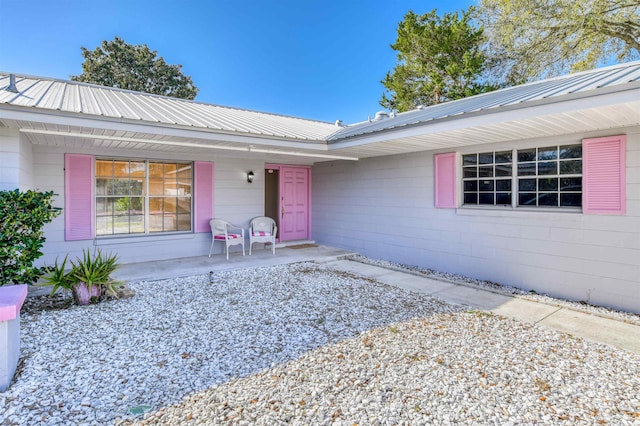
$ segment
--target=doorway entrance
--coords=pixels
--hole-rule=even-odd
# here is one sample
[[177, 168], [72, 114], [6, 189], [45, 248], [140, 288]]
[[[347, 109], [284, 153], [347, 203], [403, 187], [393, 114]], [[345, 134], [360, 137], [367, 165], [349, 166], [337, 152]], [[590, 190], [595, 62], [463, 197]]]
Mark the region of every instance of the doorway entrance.
[[265, 169], [265, 215], [275, 219], [278, 227], [278, 241], [305, 240], [310, 238], [310, 168], [302, 166], [290, 166], [271, 164], [266, 164]]

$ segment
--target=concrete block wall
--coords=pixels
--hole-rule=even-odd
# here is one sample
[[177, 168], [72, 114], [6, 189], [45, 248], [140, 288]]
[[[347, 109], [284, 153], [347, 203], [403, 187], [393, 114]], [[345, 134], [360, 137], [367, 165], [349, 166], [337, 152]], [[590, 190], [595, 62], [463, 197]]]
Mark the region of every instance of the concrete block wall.
[[[90, 154], [107, 158], [125, 158], [214, 162], [214, 216], [247, 228], [251, 218], [262, 215], [264, 211], [264, 160], [245, 159], [212, 152], [201, 155], [187, 155], [176, 153], [129, 151], [119, 151], [115, 154], [111, 151], [92, 148], [66, 148], [51, 146], [35, 145], [32, 154], [34, 175], [33, 179], [35, 188], [42, 191], [53, 190], [57, 195], [55, 205], [64, 208], [64, 154], [68, 152]], [[64, 241], [64, 210], [62, 215], [46, 226], [45, 231], [47, 240], [43, 249], [45, 255], [38, 260], [38, 264], [52, 264], [57, 257], [63, 258], [67, 253], [71, 259], [82, 254], [82, 249], [98, 247], [105, 252], [117, 253], [122, 263], [207, 255], [210, 251], [211, 233], [191, 233], [167, 235], [140, 236], [105, 238], [81, 241]], [[249, 184], [246, 179], [246, 173], [252, 169], [256, 175], [253, 183]], [[222, 245], [217, 243], [213, 253], [222, 253]], [[239, 250], [236, 245], [232, 250]]]
[[606, 133], [576, 135], [465, 148], [459, 152], [466, 153], [578, 143], [582, 138], [621, 134], [627, 134], [627, 214], [623, 216], [585, 215], [578, 211], [543, 211], [532, 209], [482, 208], [434, 209], [433, 152], [371, 158], [353, 162], [329, 162], [316, 164], [313, 168], [312, 206], [313, 210], [313, 238], [321, 243], [353, 250], [371, 257], [456, 273], [562, 297], [640, 313], [640, 128], [612, 130]]

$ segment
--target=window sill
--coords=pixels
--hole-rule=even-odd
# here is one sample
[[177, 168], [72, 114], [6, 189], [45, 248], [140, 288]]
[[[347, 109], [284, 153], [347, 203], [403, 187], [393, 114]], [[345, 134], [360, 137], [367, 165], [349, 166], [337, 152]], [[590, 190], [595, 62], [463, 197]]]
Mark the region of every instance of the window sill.
[[518, 207], [514, 208], [510, 206], [463, 206], [456, 209], [456, 214], [463, 216], [497, 216], [501, 217], [510, 216], [514, 214], [520, 214], [536, 216], [541, 215], [560, 214], [565, 215], [578, 214], [582, 214], [582, 208], [536, 208]]
[[121, 244], [129, 244], [138, 242], [149, 243], [147, 242], [164, 241], [190, 239], [194, 239], [196, 235], [192, 232], [186, 232], [184, 233], [174, 233], [159, 235], [114, 236], [107, 236], [97, 237], [94, 241], [94, 246], [105, 246]]

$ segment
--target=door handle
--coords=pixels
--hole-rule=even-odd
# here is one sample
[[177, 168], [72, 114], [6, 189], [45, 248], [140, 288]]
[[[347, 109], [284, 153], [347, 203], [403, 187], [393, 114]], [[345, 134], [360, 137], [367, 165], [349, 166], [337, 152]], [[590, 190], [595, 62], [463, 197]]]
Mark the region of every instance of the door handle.
[[285, 211], [283, 206], [281, 209], [281, 217], [284, 218], [284, 215]]

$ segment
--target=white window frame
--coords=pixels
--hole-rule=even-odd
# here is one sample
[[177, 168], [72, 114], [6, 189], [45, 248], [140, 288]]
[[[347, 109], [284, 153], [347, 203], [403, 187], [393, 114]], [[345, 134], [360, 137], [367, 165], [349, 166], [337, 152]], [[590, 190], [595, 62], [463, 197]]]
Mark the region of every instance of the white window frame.
[[[94, 181], [94, 193], [93, 200], [95, 207], [95, 235], [97, 239], [112, 238], [119, 238], [145, 236], [154, 236], [178, 234], [194, 233], [194, 198], [193, 194], [194, 184], [194, 165], [193, 161], [147, 159], [137, 158], [97, 157], [93, 160], [96, 162]], [[115, 198], [126, 197], [126, 195], [98, 195], [97, 186], [97, 182], [99, 177], [97, 169], [97, 161], [135, 162], [141, 162], [145, 163], [144, 190], [142, 195], [132, 195], [132, 197], [138, 197], [143, 198], [144, 208], [144, 232], [138, 232], [116, 233], [98, 234], [98, 198]], [[189, 164], [191, 173], [190, 178], [190, 182], [191, 190], [189, 194], [182, 197], [190, 199], [189, 205], [190, 225], [190, 230], [150, 231], [150, 222], [151, 216], [149, 199], [154, 198], [166, 198], [166, 196], [151, 195], [149, 191], [150, 176], [149, 173], [151, 163], [174, 164]]]
[[[547, 209], [554, 211], [581, 211], [583, 206], [537, 205], [519, 205], [520, 194], [529, 191], [520, 191], [519, 184], [520, 179], [540, 179], [547, 178], [558, 179], [558, 191], [539, 191], [536, 183], [536, 201], [538, 193], [558, 193], [558, 205], [562, 193], [582, 194], [584, 190], [582, 153], [580, 157], [561, 159], [559, 150], [564, 147], [582, 146], [581, 142], [568, 142], [562, 143], [538, 144], [534, 146], [505, 149], [494, 148], [490, 150], [467, 152], [460, 153], [461, 157], [460, 168], [461, 172], [460, 179], [461, 199], [463, 208], [498, 209], [509, 207], [513, 209], [538, 211]], [[479, 204], [479, 200], [474, 204], [464, 203], [465, 187], [465, 181], [480, 181], [482, 177], [464, 178], [464, 156], [492, 153], [494, 157], [494, 162], [488, 165], [494, 165], [494, 176], [485, 178], [494, 180], [494, 204]], [[511, 191], [497, 191], [495, 181], [501, 179], [495, 175], [495, 153], [511, 151]], [[558, 162], [556, 173], [552, 175], [538, 175], [538, 164], [547, 161], [538, 159], [538, 150], [555, 146], [557, 154], [556, 160], [546, 160]], [[535, 165], [536, 175], [518, 176], [518, 152], [527, 150], [535, 150], [535, 161], [527, 162]], [[573, 160], [581, 160], [581, 173], [560, 174], [560, 162]], [[581, 178], [581, 191], [561, 191], [559, 181], [563, 178]], [[495, 192], [511, 192], [511, 204], [495, 204]], [[482, 166], [478, 163], [477, 167]]]

